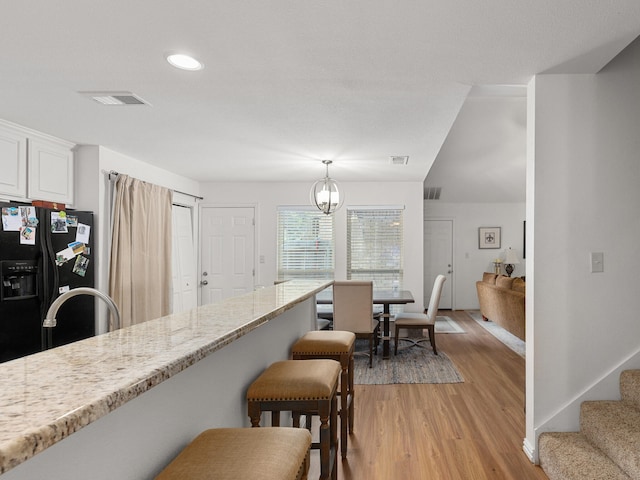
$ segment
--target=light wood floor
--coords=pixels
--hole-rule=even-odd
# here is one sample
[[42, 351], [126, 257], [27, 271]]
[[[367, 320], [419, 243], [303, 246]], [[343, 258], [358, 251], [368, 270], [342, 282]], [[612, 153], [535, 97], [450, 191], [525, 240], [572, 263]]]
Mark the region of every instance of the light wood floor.
[[[461, 325], [467, 334], [437, 334], [437, 349], [446, 353], [464, 378], [464, 383], [455, 384], [399, 385], [356, 385], [355, 431], [350, 437], [348, 455], [345, 461], [338, 460], [338, 478], [344, 480], [420, 480], [424, 479], [463, 480], [547, 480], [546, 476], [540, 468], [531, 464], [521, 448], [525, 434], [524, 401], [525, 361], [505, 346], [462, 311], [442, 311]], [[319, 475], [317, 451], [312, 451], [310, 479], [317, 479]]]

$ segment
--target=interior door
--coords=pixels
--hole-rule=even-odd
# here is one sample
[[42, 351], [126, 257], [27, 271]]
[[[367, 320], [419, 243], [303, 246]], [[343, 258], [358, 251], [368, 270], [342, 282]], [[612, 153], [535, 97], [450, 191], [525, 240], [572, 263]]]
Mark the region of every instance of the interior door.
[[197, 281], [195, 248], [193, 238], [192, 208], [173, 204], [172, 213], [172, 224], [173, 228], [172, 243], [172, 256], [173, 298], [172, 313], [177, 313], [197, 307]]
[[447, 279], [443, 286], [439, 309], [453, 309], [453, 220], [425, 220], [424, 225], [424, 298], [425, 305], [428, 305], [435, 279], [439, 274], [443, 274]]
[[201, 276], [200, 280], [201, 292], [201, 304], [203, 305], [252, 291], [254, 287], [255, 263], [255, 209], [251, 207], [203, 207], [201, 213]]

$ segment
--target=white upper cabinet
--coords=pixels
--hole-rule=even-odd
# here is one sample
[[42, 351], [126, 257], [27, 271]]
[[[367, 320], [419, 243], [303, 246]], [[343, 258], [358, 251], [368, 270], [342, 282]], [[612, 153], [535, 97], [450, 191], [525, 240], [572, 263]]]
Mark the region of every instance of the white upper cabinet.
[[26, 157], [27, 145], [26, 135], [4, 128], [0, 125], [0, 193], [23, 198], [27, 196], [27, 161]]
[[73, 175], [74, 164], [73, 151], [66, 145], [38, 139], [29, 138], [28, 145], [28, 169], [29, 173], [28, 188], [28, 194], [30, 199], [44, 200], [66, 204], [73, 204]]
[[42, 200], [60, 203], [69, 205], [73, 204], [74, 169], [74, 156], [73, 152], [74, 144], [19, 126], [0, 120], [0, 195], [11, 199], [24, 200]]

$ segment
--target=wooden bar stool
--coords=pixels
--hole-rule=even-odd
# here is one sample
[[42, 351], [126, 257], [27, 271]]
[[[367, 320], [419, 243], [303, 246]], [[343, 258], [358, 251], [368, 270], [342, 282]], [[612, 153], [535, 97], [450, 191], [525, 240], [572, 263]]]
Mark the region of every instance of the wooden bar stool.
[[340, 364], [336, 360], [322, 359], [312, 360], [287, 360], [273, 363], [250, 385], [247, 392], [248, 412], [252, 427], [259, 427], [262, 412], [269, 411], [271, 415], [272, 426], [280, 426], [280, 411], [292, 411], [293, 427], [300, 427], [300, 414], [318, 415], [320, 419], [320, 428], [319, 443], [312, 443], [312, 448], [320, 450], [320, 480], [337, 479], [337, 395], [338, 381], [341, 370]]
[[356, 335], [352, 332], [327, 330], [329, 331], [310, 331], [303, 335], [292, 347], [292, 359], [297, 360], [320, 359], [330, 359], [338, 361], [341, 365], [340, 388], [339, 394], [340, 398], [340, 417], [341, 431], [340, 440], [342, 457], [346, 459], [348, 443], [348, 432], [353, 433], [354, 417], [354, 355]]
[[311, 435], [305, 429], [289, 428], [265, 428], [261, 429], [241, 428], [222, 428], [206, 430], [199, 435], [156, 477], [156, 480], [203, 480], [207, 479], [226, 480], [248, 479], [265, 480], [298, 480], [307, 479], [309, 467], [309, 452], [311, 444]]

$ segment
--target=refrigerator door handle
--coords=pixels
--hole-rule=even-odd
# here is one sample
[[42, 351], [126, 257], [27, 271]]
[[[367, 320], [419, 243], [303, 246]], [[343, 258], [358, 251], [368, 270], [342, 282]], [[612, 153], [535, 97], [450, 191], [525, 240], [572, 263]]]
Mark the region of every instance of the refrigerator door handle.
[[[47, 209], [42, 209], [42, 214], [40, 217], [41, 225], [40, 230], [42, 234], [41, 240], [44, 270], [43, 275], [44, 301], [41, 316], [43, 321], [46, 313], [53, 302], [59, 295], [59, 274], [56, 262], [56, 258], [52, 243], [50, 225], [50, 219], [51, 211]], [[53, 347], [53, 329], [47, 328], [41, 328], [41, 335], [42, 351]]]
[[[53, 248], [50, 229], [48, 231], [49, 224], [47, 224], [45, 232], [46, 244], [46, 254], [48, 262], [51, 267], [53, 275], [52, 276], [52, 285], [50, 285], [50, 295], [47, 304], [47, 310], [51, 304], [59, 295], [59, 275], [58, 268], [56, 264], [56, 253]], [[48, 281], [49, 277], [45, 277], [45, 281]], [[50, 215], [50, 211], [47, 210], [47, 214]]]
[[[49, 276], [49, 258], [46, 243], [47, 234], [45, 225], [41, 225], [39, 229], [41, 258], [42, 269], [40, 274], [41, 276], [42, 298], [42, 314], [44, 315], [51, 301], [50, 297]], [[43, 223], [45, 213], [44, 211], [39, 217], [41, 222]]]
[[[50, 277], [51, 259], [49, 253], [50, 234], [47, 232], [47, 228], [45, 220], [49, 212], [44, 209], [39, 209], [39, 217], [41, 224], [39, 229], [40, 239], [41, 262], [42, 266], [41, 277], [42, 296], [40, 317], [42, 322], [47, 311], [52, 301], [52, 294], [50, 282]], [[41, 328], [41, 350], [46, 350], [51, 348], [52, 342], [50, 329]]]

